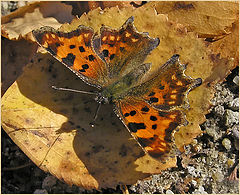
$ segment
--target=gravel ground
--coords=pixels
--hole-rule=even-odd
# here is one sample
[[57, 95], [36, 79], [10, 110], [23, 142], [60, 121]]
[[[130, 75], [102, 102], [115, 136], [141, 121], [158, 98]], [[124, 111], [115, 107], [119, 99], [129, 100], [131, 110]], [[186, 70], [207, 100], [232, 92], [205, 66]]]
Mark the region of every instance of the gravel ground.
[[[192, 144], [186, 147], [185, 153], [178, 157], [178, 167], [169, 169], [161, 173], [163, 174], [154, 175], [143, 181], [138, 181], [136, 185], [128, 186], [129, 193], [165, 193], [169, 194], [176, 193], [182, 193], [201, 194], [206, 193], [210, 194], [215, 193], [232, 193], [239, 194], [239, 190], [238, 186], [239, 182], [239, 120], [239, 78], [238, 74], [239, 70], [237, 66], [227, 78], [225, 82], [216, 86], [216, 91], [215, 96], [212, 101], [213, 106], [210, 112], [206, 117], [207, 119], [205, 123], [201, 125], [203, 134], [196, 138]], [[26, 193], [34, 193], [38, 194], [49, 193], [122, 193], [119, 185], [116, 190], [112, 189], [105, 189], [101, 191], [91, 190], [93, 191], [87, 191], [76, 186], [69, 186], [49, 174], [44, 172], [31, 162], [28, 158], [11, 140], [3, 130], [1, 132], [1, 153], [2, 157], [1, 182], [1, 191], [3, 194]], [[2, 15], [8, 14], [19, 6], [19, 3], [11, 1], [9, 2], [1, 2], [2, 10]]]

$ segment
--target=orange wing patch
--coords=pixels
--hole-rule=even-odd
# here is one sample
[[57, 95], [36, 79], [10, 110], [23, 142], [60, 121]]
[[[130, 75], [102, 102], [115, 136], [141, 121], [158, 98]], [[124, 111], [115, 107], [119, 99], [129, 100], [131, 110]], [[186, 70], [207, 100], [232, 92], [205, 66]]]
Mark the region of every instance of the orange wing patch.
[[148, 104], [146, 102], [138, 100], [131, 98], [118, 102], [118, 106], [121, 112], [120, 115], [123, 121], [131, 133], [136, 139], [145, 151], [151, 156], [160, 160], [165, 160], [169, 155], [172, 151], [172, 136], [173, 132], [179, 125], [184, 124], [184, 121], [182, 112], [177, 110], [171, 111], [166, 112], [157, 110], [153, 108]]
[[102, 85], [105, 81], [107, 72], [105, 63], [99, 58], [97, 54], [93, 51], [92, 46], [93, 30], [90, 28], [82, 26], [79, 26], [77, 30], [67, 33], [61, 32], [54, 29], [50, 27], [43, 27], [38, 30], [33, 31], [33, 34], [39, 44], [42, 46], [57, 59], [79, 76], [87, 82], [89, 79], [92, 84]]

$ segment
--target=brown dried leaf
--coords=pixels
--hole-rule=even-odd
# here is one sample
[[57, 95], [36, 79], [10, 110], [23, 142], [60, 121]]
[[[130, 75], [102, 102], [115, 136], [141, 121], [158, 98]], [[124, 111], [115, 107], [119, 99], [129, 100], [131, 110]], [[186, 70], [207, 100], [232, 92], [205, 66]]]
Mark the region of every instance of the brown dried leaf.
[[[8, 134], [33, 161], [42, 169], [49, 172], [68, 183], [77, 185], [89, 189], [93, 188], [114, 187], [118, 184], [132, 184], [141, 179], [167, 168], [176, 166], [176, 158], [172, 158], [164, 164], [155, 160], [144, 154], [117, 117], [113, 113], [111, 105], [106, 105], [99, 114], [98, 124], [93, 130], [89, 125], [93, 117], [97, 104], [86, 95], [67, 93], [52, 90], [50, 86], [54, 85], [89, 91], [93, 88], [85, 84], [58, 62], [49, 55], [42, 55], [38, 54], [33, 63], [28, 65], [23, 74], [8, 90], [5, 94], [2, 101], [2, 126]], [[192, 139], [201, 133], [199, 125], [205, 120], [204, 114], [208, 113], [209, 102], [214, 92], [210, 86], [218, 80], [222, 74], [213, 77], [216, 62], [212, 59], [210, 51], [204, 41], [198, 38], [196, 33], [188, 33], [186, 28], [182, 25], [169, 22], [166, 16], [156, 14], [154, 5], [148, 4], [137, 9], [128, 8], [119, 10], [115, 7], [103, 10], [96, 9], [84, 15], [78, 20], [74, 20], [71, 25], [64, 25], [60, 28], [65, 31], [70, 31], [74, 29], [80, 24], [93, 27], [98, 32], [102, 24], [118, 28], [131, 16], [135, 16], [135, 25], [139, 32], [149, 32], [151, 37], [159, 37], [161, 41], [159, 47], [155, 49], [145, 62], [153, 62], [152, 72], [166, 62], [173, 54], [178, 53], [182, 63], [188, 63], [186, 74], [194, 78], [202, 78], [203, 84], [188, 94], [191, 109], [187, 111], [186, 115], [189, 125], [181, 128], [175, 135], [176, 143], [179, 149], [183, 151], [183, 146], [190, 143]], [[227, 61], [225, 70], [219, 73], [225, 72], [232, 66]]]
[[17, 40], [22, 37], [29, 39], [28, 34], [34, 29], [47, 25], [52, 26], [56, 28], [60, 27], [61, 23], [70, 22], [74, 18], [71, 13], [71, 6], [69, 6], [59, 2], [35, 2], [28, 5], [22, 7], [8, 15], [2, 17], [1, 22], [2, 20], [2, 30], [1, 32], [3, 36], [11, 40]]

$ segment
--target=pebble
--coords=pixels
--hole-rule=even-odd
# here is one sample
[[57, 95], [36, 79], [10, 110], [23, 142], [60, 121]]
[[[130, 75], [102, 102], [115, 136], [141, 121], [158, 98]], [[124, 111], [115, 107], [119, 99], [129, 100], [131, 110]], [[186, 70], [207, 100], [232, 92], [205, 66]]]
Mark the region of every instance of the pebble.
[[218, 151], [214, 150], [213, 150], [211, 154], [211, 157], [215, 159], [218, 158]]
[[235, 98], [234, 100], [229, 102], [228, 105], [232, 110], [237, 111], [239, 110], [239, 98]]
[[213, 137], [214, 141], [219, 140], [217, 139], [221, 138], [222, 134], [218, 131], [217, 132], [217, 127], [213, 126], [212, 127], [206, 128], [206, 132], [209, 136]]
[[227, 127], [231, 127], [235, 124], [239, 124], [239, 112], [235, 112], [231, 110], [227, 109], [225, 111], [225, 124]]
[[57, 180], [54, 176], [48, 176], [43, 180], [42, 187], [43, 188], [50, 188], [56, 184]]
[[8, 2], [4, 1], [2, 1], [1, 4], [2, 9], [8, 9]]
[[197, 186], [197, 181], [193, 180], [190, 182], [194, 185], [192, 186]]
[[235, 76], [233, 80], [233, 82], [237, 85], [239, 85], [239, 76]]
[[193, 193], [194, 194], [207, 194], [207, 193], [203, 187], [201, 185], [198, 190], [197, 188]]
[[231, 148], [231, 142], [228, 138], [224, 138], [222, 141], [222, 145], [228, 150], [232, 149]]
[[217, 182], [222, 182], [224, 178], [224, 177], [221, 171], [220, 170], [216, 170], [218, 171], [212, 174], [212, 178]]
[[187, 167], [189, 174], [190, 174], [195, 177], [197, 177], [196, 170], [194, 167], [190, 166]]
[[34, 192], [34, 194], [48, 194], [47, 190], [45, 189], [36, 189]]
[[239, 125], [235, 125], [231, 128], [231, 132], [234, 138], [239, 139]]
[[166, 193], [167, 194], [174, 194], [171, 190], [167, 190]]
[[224, 106], [220, 105], [219, 105], [215, 107], [214, 110], [216, 113], [217, 114], [221, 116], [223, 115], [225, 111]]

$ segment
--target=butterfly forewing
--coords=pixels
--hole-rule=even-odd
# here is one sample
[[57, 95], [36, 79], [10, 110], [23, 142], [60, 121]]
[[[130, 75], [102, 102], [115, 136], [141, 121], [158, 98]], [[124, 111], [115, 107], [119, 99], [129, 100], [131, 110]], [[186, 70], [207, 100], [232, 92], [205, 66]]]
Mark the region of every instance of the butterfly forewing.
[[93, 30], [90, 28], [82, 26], [79, 26], [77, 30], [67, 33], [61, 32], [54, 29], [50, 27], [43, 27], [37, 30], [33, 31], [33, 34], [39, 44], [43, 47], [56, 58], [85, 81], [89, 84], [99, 87], [103, 86], [107, 81], [107, 72], [106, 65], [93, 50], [92, 47]]
[[143, 63], [146, 57], [153, 49], [157, 47], [159, 43], [159, 39], [150, 38], [146, 33], [138, 33], [133, 24], [133, 19], [131, 16], [126, 22], [120, 29], [116, 30], [103, 26], [100, 31], [100, 45], [97, 49], [98, 52], [107, 63], [108, 65], [109, 77], [114, 79], [114, 77], [120, 77], [124, 75]]

